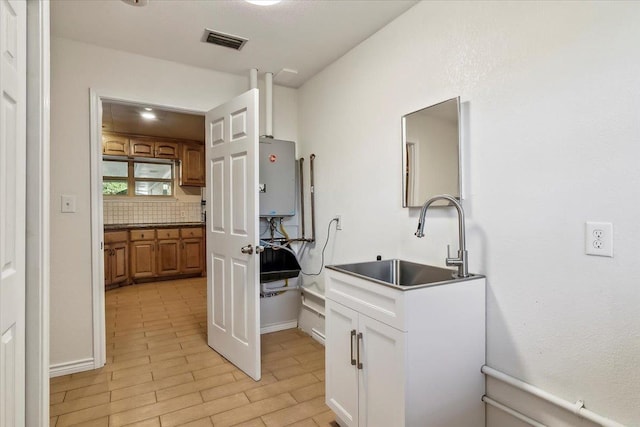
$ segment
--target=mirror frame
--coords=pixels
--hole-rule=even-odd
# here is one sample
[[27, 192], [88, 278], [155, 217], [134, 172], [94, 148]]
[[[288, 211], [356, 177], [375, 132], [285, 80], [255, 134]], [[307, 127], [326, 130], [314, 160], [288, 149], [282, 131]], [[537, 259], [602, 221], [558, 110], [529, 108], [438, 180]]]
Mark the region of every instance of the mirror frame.
[[[462, 123], [461, 116], [460, 97], [458, 96], [414, 111], [403, 115], [401, 119], [401, 134], [402, 156], [402, 208], [419, 208], [423, 205], [409, 205], [407, 199], [407, 182], [406, 177], [408, 165], [407, 164], [407, 143], [406, 120], [410, 115], [424, 110], [433, 107], [455, 100], [456, 101], [458, 136], [457, 152], [458, 168], [457, 172], [458, 182], [458, 186], [457, 190], [458, 194], [451, 194], [457, 200], [463, 199], [462, 192]], [[451, 203], [436, 203], [432, 206], [449, 206]], [[435, 193], [429, 197], [435, 196]], [[425, 199], [422, 203], [426, 202]]]

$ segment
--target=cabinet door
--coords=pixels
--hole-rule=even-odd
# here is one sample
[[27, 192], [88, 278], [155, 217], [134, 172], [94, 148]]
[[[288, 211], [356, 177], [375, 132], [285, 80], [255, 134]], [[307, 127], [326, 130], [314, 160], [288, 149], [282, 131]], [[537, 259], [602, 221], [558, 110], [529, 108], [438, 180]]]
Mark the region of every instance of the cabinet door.
[[102, 136], [103, 154], [108, 155], [123, 155], [125, 156], [129, 154], [129, 139], [126, 137], [113, 135], [103, 134]]
[[203, 246], [201, 238], [189, 238], [182, 240], [182, 262], [181, 271], [184, 273], [198, 273], [202, 272], [203, 266]]
[[170, 240], [158, 240], [158, 267], [157, 269], [158, 275], [175, 275], [180, 273], [180, 241], [177, 239]]
[[111, 284], [121, 283], [128, 281], [128, 246], [126, 242], [116, 243], [111, 245], [112, 250], [111, 277]]
[[181, 186], [195, 186], [204, 187], [205, 185], [204, 150], [204, 145], [188, 144], [183, 144], [181, 164], [180, 183]]
[[112, 282], [111, 277], [111, 245], [105, 244], [103, 252], [104, 256], [104, 283], [105, 287], [111, 285]]
[[136, 241], [131, 243], [131, 278], [147, 278], [155, 276], [155, 241]]
[[[357, 312], [327, 298], [325, 307], [326, 317], [325, 366], [326, 372], [326, 403], [347, 427], [359, 426], [358, 401], [358, 381], [359, 371], [357, 367], [357, 353], [356, 349], [358, 325], [358, 316]], [[380, 372], [386, 376], [386, 369]], [[382, 406], [386, 407], [388, 402]]]
[[139, 157], [154, 157], [154, 151], [155, 143], [152, 141], [141, 139], [130, 139], [130, 152], [132, 156]]
[[362, 368], [359, 380], [359, 426], [377, 427], [405, 426], [405, 396], [404, 392], [406, 360], [406, 333], [359, 313], [358, 322], [358, 332], [362, 334], [362, 338], [358, 340]]
[[168, 142], [155, 142], [155, 150], [154, 154], [156, 158], [177, 159], [178, 157], [178, 147], [179, 147], [178, 143]]

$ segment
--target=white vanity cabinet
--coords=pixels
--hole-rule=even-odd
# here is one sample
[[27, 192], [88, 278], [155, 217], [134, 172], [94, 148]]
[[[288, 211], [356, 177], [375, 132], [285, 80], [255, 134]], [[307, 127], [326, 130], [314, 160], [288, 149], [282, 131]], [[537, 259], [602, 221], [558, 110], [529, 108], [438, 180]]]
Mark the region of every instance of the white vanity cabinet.
[[326, 273], [326, 402], [336, 415], [340, 426], [383, 427], [395, 426], [434, 427], [484, 427], [484, 406], [481, 400], [484, 390], [484, 378], [480, 370], [485, 361], [485, 278], [479, 277], [438, 285], [402, 290], [329, 269]]
[[[332, 300], [326, 300], [326, 349], [327, 353], [326, 368], [327, 403], [347, 426], [366, 426], [370, 425], [399, 426], [404, 425], [404, 412], [402, 408], [404, 393], [404, 375], [405, 333], [382, 323]], [[386, 402], [376, 406], [375, 402]]]

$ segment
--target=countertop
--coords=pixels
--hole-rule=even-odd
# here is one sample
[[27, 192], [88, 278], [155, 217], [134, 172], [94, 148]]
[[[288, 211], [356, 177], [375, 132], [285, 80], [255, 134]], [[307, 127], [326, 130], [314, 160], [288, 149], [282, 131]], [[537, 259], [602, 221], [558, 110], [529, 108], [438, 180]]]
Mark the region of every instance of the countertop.
[[205, 224], [202, 222], [183, 222], [179, 223], [156, 223], [124, 224], [104, 224], [104, 230], [108, 231], [115, 230], [144, 229], [155, 228], [171, 228], [194, 227], [203, 227]]

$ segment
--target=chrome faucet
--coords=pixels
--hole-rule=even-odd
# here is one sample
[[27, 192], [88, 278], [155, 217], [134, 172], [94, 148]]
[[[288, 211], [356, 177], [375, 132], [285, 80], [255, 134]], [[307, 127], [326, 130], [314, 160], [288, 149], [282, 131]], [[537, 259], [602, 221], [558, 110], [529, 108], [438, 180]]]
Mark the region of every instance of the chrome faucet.
[[421, 210], [417, 230], [415, 234], [419, 238], [424, 237], [424, 232], [425, 218], [428, 207], [434, 202], [441, 200], [445, 200], [449, 202], [457, 209], [458, 215], [459, 243], [458, 258], [451, 258], [450, 253], [449, 245], [447, 245], [447, 251], [446, 266], [457, 266], [458, 270], [457, 277], [464, 278], [469, 277], [468, 268], [468, 259], [466, 247], [464, 210], [461, 205], [453, 196], [447, 195], [439, 195], [433, 197], [426, 201]]

